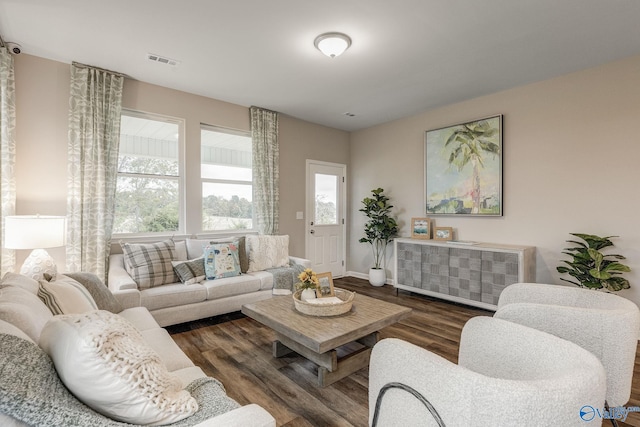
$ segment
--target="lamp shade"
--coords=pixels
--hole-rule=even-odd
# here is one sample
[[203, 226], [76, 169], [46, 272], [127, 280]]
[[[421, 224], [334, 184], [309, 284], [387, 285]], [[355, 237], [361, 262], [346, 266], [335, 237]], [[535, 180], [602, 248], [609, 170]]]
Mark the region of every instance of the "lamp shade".
[[22, 215], [20, 216], [9, 216], [5, 217], [4, 247], [8, 249], [34, 249], [60, 247], [65, 245], [66, 229], [66, 217], [60, 216]]

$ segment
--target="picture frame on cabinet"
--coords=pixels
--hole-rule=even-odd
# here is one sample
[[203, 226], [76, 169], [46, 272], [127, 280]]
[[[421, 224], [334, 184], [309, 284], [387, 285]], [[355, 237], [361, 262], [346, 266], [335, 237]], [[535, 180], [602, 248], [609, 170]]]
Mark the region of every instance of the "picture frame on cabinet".
[[453, 228], [451, 227], [436, 227], [434, 231], [434, 240], [445, 241], [449, 241], [453, 240]]
[[430, 240], [432, 232], [432, 222], [430, 218], [419, 218], [411, 218], [411, 238], [418, 239]]

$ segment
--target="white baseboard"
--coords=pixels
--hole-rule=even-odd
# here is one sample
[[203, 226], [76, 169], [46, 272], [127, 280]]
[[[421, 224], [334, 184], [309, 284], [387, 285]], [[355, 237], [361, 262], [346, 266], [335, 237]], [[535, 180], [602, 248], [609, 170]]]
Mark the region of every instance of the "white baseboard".
[[[347, 271], [346, 274], [347, 277], [353, 277], [362, 279], [367, 280], [369, 279], [369, 275], [367, 274], [354, 271]], [[385, 282], [385, 284], [393, 285], [394, 283], [392, 279], [388, 278], [387, 278]]]

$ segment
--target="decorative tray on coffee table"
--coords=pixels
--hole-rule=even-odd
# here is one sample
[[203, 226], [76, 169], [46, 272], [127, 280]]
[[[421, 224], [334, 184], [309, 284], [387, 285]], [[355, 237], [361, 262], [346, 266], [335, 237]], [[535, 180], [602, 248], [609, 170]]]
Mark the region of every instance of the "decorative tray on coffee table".
[[[339, 288], [335, 288], [335, 297], [342, 301], [338, 302], [325, 304], [317, 303], [311, 303], [300, 300], [301, 290], [296, 291], [293, 295], [294, 304], [297, 311], [312, 316], [334, 316], [343, 314], [348, 312], [351, 310], [355, 294], [354, 292]], [[326, 298], [320, 298], [319, 302]]]

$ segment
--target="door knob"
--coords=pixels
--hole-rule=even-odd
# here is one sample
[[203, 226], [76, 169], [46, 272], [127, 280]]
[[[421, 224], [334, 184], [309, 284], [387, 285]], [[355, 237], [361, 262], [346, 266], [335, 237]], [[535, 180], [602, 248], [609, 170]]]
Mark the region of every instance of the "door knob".
[[310, 234], [315, 234], [315, 230], [310, 230]]

